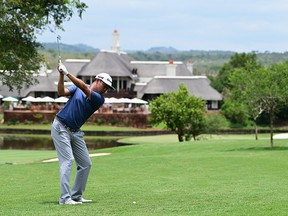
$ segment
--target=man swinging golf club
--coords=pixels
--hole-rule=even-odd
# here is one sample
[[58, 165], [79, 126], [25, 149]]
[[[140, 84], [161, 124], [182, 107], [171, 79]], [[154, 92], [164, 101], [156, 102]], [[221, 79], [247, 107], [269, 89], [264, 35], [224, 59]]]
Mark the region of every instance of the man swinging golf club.
[[[86, 144], [83, 138], [84, 134], [80, 129], [81, 127], [92, 114], [102, 106], [104, 102], [104, 98], [102, 94], [106, 92], [110, 88], [114, 90], [112, 83], [112, 78], [106, 73], [101, 73], [97, 75], [94, 82], [90, 86], [86, 84], [81, 80], [69, 73], [65, 66], [59, 60], [58, 72], [59, 70], [58, 93], [59, 96], [70, 96], [69, 100], [66, 104], [63, 109], [58, 112], [51, 126], [51, 134], [58, 156], [60, 168], [60, 189], [61, 193], [59, 201], [59, 204], [64, 204], [71, 205], [80, 204], [93, 201], [82, 198], [86, 185], [89, 173], [92, 165]], [[74, 183], [71, 191], [70, 189], [70, 176], [74, 159], [76, 161], [77, 171]], [[75, 84], [67, 88], [64, 87], [64, 74]]]

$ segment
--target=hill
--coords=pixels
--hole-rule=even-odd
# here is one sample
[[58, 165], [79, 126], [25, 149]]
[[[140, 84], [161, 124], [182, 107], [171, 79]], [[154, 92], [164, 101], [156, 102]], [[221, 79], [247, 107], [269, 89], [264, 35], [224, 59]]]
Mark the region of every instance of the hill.
[[[99, 52], [99, 49], [95, 48], [92, 47], [84, 44], [77, 44], [73, 45], [63, 44], [61, 42], [60, 47], [60, 51], [63, 52], [67, 52], [84, 53], [90, 53], [95, 52], [93, 53]], [[56, 43], [44, 43], [42, 44], [45, 51], [52, 50], [58, 50], [58, 44]]]
[[[216, 75], [224, 63], [228, 62], [233, 54], [237, 53], [232, 51], [210, 50], [207, 51], [203, 50], [195, 50], [181, 51], [176, 49], [172, 47], [153, 47], [145, 51], [135, 51], [131, 50], [126, 52], [133, 58], [139, 61], [166, 61], [172, 59], [185, 62], [189, 60], [193, 60], [193, 71], [195, 75]], [[64, 44], [60, 44], [60, 47], [62, 59], [69, 58], [82, 58], [89, 59], [93, 58], [100, 49], [92, 47], [87, 45], [81, 44], [72, 45]], [[259, 61], [265, 65], [282, 62], [288, 60], [288, 52], [283, 53], [267, 52], [262, 53], [256, 53]], [[43, 47], [44, 47], [42, 51], [46, 57], [48, 61], [48, 67], [54, 67], [57, 61], [58, 53], [58, 47], [57, 43], [43, 43]]]
[[171, 53], [169, 54], [174, 53], [180, 52], [178, 50], [172, 47], [153, 47], [149, 49], [145, 52], [149, 53], [153, 53], [157, 52], [164, 53]]

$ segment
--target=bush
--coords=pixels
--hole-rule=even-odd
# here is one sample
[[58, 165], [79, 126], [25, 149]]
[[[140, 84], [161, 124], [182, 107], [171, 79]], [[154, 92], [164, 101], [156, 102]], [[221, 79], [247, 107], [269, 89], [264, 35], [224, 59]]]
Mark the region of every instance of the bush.
[[16, 121], [18, 120], [14, 118], [9, 119], [6, 123], [8, 125], [14, 125], [20, 122]]
[[26, 120], [22, 123], [26, 125], [31, 125], [35, 123], [32, 121]]
[[225, 128], [229, 127], [229, 122], [223, 115], [219, 114], [208, 114], [205, 116], [206, 124], [206, 132], [209, 133], [213, 133], [217, 132], [220, 128]]
[[245, 105], [241, 104], [237, 104], [228, 100], [222, 105], [221, 110], [221, 114], [232, 123], [235, 124], [239, 124], [246, 127], [249, 121], [249, 117], [247, 113]]

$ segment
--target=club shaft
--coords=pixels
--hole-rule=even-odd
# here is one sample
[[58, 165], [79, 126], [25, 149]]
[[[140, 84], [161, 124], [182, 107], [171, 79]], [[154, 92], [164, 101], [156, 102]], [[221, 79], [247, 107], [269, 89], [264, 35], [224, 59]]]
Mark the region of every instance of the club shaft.
[[60, 48], [60, 42], [61, 38], [59, 34], [57, 37], [58, 51], [58, 59], [59, 57], [58, 62], [61, 63], [61, 59]]

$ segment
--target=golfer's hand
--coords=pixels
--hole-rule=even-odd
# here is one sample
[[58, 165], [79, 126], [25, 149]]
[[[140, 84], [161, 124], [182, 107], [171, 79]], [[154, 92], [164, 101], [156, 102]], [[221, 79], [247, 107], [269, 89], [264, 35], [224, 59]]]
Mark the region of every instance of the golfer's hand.
[[70, 74], [69, 73], [67, 69], [64, 64], [60, 63], [59, 63], [58, 67], [58, 71], [63, 74], [66, 75]]

